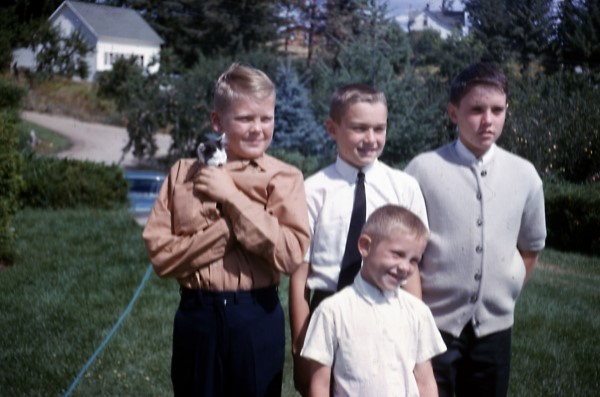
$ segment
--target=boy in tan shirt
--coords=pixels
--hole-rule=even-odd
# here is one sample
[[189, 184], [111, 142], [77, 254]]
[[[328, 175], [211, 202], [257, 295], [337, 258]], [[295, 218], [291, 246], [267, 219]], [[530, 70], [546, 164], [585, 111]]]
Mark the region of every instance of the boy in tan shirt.
[[195, 159], [182, 159], [171, 168], [144, 230], [143, 237], [155, 271], [161, 277], [174, 277], [181, 287], [181, 301], [175, 317], [171, 374], [175, 396], [280, 396], [285, 348], [284, 317], [277, 294], [281, 271], [289, 275], [301, 264], [309, 243], [307, 212], [302, 173], [298, 170], [264, 153], [272, 140], [274, 125], [275, 89], [271, 80], [261, 70], [234, 64], [217, 80], [211, 119], [213, 130], [226, 135], [228, 161], [223, 167], [210, 167], [199, 164]]

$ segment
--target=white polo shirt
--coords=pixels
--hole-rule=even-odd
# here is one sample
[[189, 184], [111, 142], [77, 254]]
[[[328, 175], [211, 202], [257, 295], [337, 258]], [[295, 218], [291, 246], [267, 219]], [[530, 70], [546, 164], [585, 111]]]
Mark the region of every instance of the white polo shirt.
[[301, 355], [333, 368], [334, 378], [334, 396], [410, 396], [418, 397], [419, 393], [413, 371], [416, 364], [426, 361], [445, 351], [446, 347], [436, 326], [430, 311], [423, 302], [401, 289], [383, 293], [365, 281], [359, 273], [355, 279], [354, 284], [325, 300], [317, 307], [310, 322]]

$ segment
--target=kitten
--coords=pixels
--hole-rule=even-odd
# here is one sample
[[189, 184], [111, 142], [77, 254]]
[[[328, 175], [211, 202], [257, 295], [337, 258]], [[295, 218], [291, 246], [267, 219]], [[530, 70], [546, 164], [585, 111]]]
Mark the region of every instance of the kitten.
[[222, 134], [220, 138], [216, 139], [212, 139], [205, 142], [199, 144], [197, 149], [198, 161], [202, 164], [210, 166], [220, 166], [224, 165], [227, 161], [226, 146], [226, 139], [225, 134]]

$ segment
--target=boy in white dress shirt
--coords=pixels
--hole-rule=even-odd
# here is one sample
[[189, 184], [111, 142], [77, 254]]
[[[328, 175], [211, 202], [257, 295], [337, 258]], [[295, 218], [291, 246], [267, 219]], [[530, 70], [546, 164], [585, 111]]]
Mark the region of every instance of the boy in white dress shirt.
[[[290, 277], [290, 320], [292, 335], [292, 350], [294, 361], [294, 377], [295, 387], [302, 395], [306, 395], [308, 384], [307, 362], [299, 356], [311, 312], [323, 299], [337, 291], [342, 260], [345, 250], [358, 172], [364, 173], [366, 204], [366, 217], [381, 205], [390, 204], [402, 205], [417, 214], [426, 226], [427, 220], [424, 200], [417, 181], [406, 173], [392, 168], [378, 160], [385, 146], [387, 126], [387, 102], [384, 94], [368, 85], [352, 84], [340, 88], [332, 95], [329, 116], [326, 122], [327, 132], [336, 143], [338, 152], [336, 162], [315, 173], [304, 182], [309, 213], [309, 224], [311, 235], [311, 242], [305, 264]], [[420, 297], [420, 281], [417, 269], [404, 288], [415, 295]]]
[[[395, 205], [386, 205], [376, 210], [368, 219], [359, 238], [358, 247], [363, 260], [363, 266], [353, 285], [325, 300], [316, 308], [310, 322], [301, 356], [310, 359], [310, 396], [329, 396], [331, 391], [333, 396], [437, 396], [437, 388], [430, 359], [446, 350], [430, 311], [424, 303], [400, 287], [417, 268], [428, 241], [428, 229], [417, 216], [405, 208]], [[333, 388], [330, 382], [333, 368]]]

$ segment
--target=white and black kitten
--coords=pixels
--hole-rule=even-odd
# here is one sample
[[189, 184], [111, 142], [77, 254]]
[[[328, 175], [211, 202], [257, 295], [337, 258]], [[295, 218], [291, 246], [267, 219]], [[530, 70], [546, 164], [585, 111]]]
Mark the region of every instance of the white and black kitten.
[[212, 139], [205, 142], [199, 144], [197, 149], [198, 161], [202, 164], [210, 166], [220, 166], [224, 165], [227, 161], [226, 146], [226, 137], [224, 133], [217, 139]]

